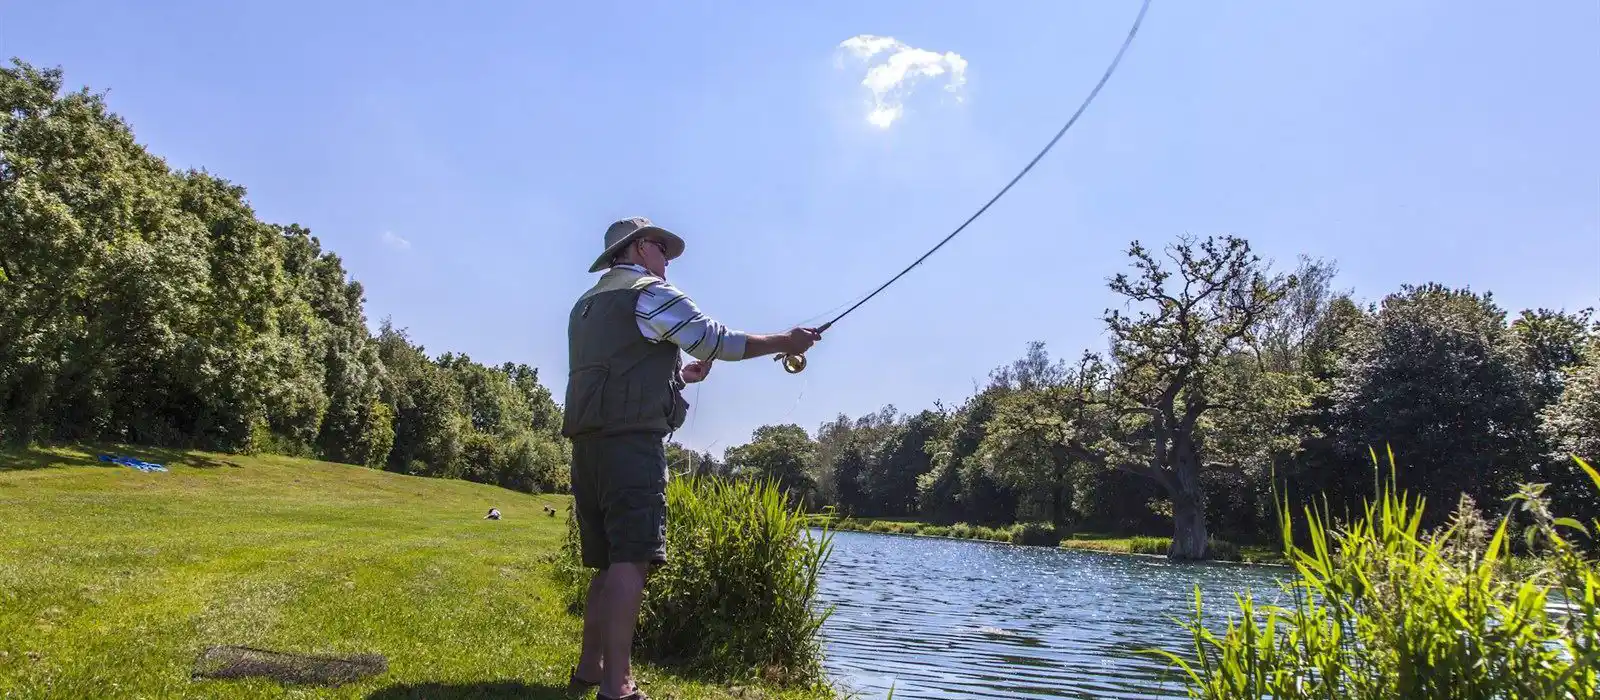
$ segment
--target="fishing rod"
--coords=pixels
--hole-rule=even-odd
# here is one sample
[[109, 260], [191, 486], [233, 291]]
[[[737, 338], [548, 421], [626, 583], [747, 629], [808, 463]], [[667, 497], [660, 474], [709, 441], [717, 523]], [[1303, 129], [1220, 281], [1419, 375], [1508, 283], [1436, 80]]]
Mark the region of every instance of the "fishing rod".
[[[840, 314], [814, 330], [820, 334], [887, 288], [925, 260], [964, 230], [1002, 197], [1042, 159], [1077, 121], [1096, 97], [1115, 71], [1133, 41], [1150, 5], [1151, 0], [1143, 0], [1140, 9], [1121, 46], [1098, 82], [1073, 114], [1049, 142], [997, 193], [958, 227], [903, 270]], [[781, 363], [786, 372], [793, 374], [803, 371], [806, 366], [806, 357], [802, 354], [780, 354], [773, 358]]]

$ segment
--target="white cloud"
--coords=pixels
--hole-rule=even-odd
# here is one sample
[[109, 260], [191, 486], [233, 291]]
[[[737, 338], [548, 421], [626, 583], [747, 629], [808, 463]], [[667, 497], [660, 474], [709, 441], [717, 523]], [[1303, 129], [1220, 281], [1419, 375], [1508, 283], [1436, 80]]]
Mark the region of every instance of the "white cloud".
[[384, 231], [381, 236], [382, 242], [388, 246], [400, 250], [408, 250], [411, 246], [410, 241], [397, 235], [390, 231]]
[[[925, 80], [942, 80], [946, 91], [954, 93], [959, 102], [965, 81], [966, 60], [954, 52], [940, 53], [910, 46], [893, 38], [863, 34], [844, 40], [837, 48], [871, 65], [860, 83], [872, 93], [872, 108], [866, 117], [869, 122], [881, 128], [887, 128], [904, 115], [904, 100], [909, 97], [915, 85]], [[845, 66], [842, 55], [836, 64], [841, 68]], [[883, 59], [876, 59], [881, 54], [887, 54]]]

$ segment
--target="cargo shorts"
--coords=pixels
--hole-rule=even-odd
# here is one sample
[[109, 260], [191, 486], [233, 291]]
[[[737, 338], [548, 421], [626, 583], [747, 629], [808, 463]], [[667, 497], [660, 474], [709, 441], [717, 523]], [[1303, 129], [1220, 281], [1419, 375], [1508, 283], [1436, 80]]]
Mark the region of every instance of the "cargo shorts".
[[571, 465], [571, 487], [579, 530], [582, 565], [589, 568], [604, 569], [615, 563], [662, 564], [666, 561], [666, 491], [668, 471], [663, 434], [639, 432], [578, 439], [573, 441]]

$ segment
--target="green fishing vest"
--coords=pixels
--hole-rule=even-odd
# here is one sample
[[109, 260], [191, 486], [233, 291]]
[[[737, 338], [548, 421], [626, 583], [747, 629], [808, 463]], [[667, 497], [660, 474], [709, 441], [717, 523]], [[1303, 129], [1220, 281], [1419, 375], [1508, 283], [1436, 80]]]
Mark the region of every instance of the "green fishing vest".
[[569, 374], [565, 397], [562, 435], [572, 439], [632, 432], [672, 433], [682, 425], [688, 406], [682, 395], [680, 348], [668, 341], [653, 342], [645, 338], [638, 327], [636, 312], [638, 296], [658, 278], [625, 268], [612, 268], [574, 304], [569, 316]]

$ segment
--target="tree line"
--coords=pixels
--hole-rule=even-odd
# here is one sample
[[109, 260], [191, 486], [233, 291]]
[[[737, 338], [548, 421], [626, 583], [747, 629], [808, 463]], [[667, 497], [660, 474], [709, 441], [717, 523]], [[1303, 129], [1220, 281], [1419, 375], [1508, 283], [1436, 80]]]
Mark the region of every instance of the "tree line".
[[[1525, 310], [1513, 317], [1488, 294], [1431, 284], [1408, 286], [1367, 305], [1334, 286], [1334, 265], [1304, 258], [1293, 270], [1274, 270], [1236, 236], [1178, 240], [1155, 252], [1136, 242], [1128, 250], [1129, 268], [1108, 281], [1125, 303], [1103, 316], [1110, 350], [1056, 358], [1038, 341], [962, 403], [903, 414], [893, 405], [860, 417], [839, 416], [810, 432], [797, 425], [766, 426], [719, 458], [668, 446], [674, 470], [772, 478], [811, 508], [830, 506], [861, 517], [916, 517], [943, 523], [1049, 522], [1059, 530], [1172, 531], [1174, 556], [1201, 557], [1210, 534], [1246, 540], [1271, 534], [1277, 498], [1348, 509], [1373, 490], [1372, 452], [1395, 449], [1398, 485], [1438, 503], [1467, 498], [1491, 509], [1521, 481], [1547, 482], [1559, 508], [1582, 516], [1600, 512], [1567, 457], [1600, 455], [1600, 328], [1586, 311]], [[175, 171], [136, 142], [130, 128], [90, 91], [63, 92], [61, 71], [16, 62], [0, 71], [0, 440], [10, 443], [100, 441], [312, 456], [413, 474], [468, 479], [523, 490], [565, 489], [568, 446], [559, 436], [559, 408], [533, 368], [516, 362], [491, 367], [454, 352], [432, 357], [387, 320], [369, 330], [361, 287], [303, 226], [265, 223], [253, 214], [243, 188], [204, 171]]]
[[491, 367], [460, 354], [429, 355], [386, 319], [375, 334], [368, 328], [362, 287], [306, 228], [262, 222], [247, 203], [245, 189], [204, 171], [175, 171], [136, 142], [131, 128], [95, 92], [63, 92], [62, 72], [17, 61], [0, 71], [0, 440], [10, 443], [96, 441], [308, 456], [429, 476], [461, 478], [528, 491], [564, 488], [568, 447], [559, 435], [558, 407], [532, 367], [514, 362]]
[[840, 415], [811, 433], [796, 425], [763, 426], [748, 444], [729, 449], [721, 460], [678, 452], [679, 459], [717, 473], [772, 479], [813, 508], [831, 507], [856, 517], [913, 517], [934, 522], [1000, 525], [1026, 520], [1052, 523], [1059, 532], [1172, 533], [1172, 557], [1203, 558], [1210, 535], [1242, 541], [1267, 541], [1276, 534], [1278, 503], [1356, 513], [1382, 477], [1440, 507], [1430, 509], [1435, 524], [1459, 505], [1497, 510], [1521, 482], [1545, 483], [1559, 510], [1590, 517], [1600, 506], [1570, 456], [1600, 457], [1600, 328], [1589, 311], [1526, 310], [1512, 318], [1489, 294], [1435, 284], [1406, 286], [1368, 305], [1333, 285], [1337, 267], [1328, 261], [1302, 258], [1292, 270], [1275, 270], [1237, 236], [1183, 237], [1155, 252], [1135, 241], [1128, 249], [1129, 269], [1108, 279], [1125, 304], [1103, 315], [1110, 350], [1059, 358], [1034, 341], [1020, 358], [991, 372], [987, 383], [961, 404], [902, 414], [893, 405], [857, 418]]

